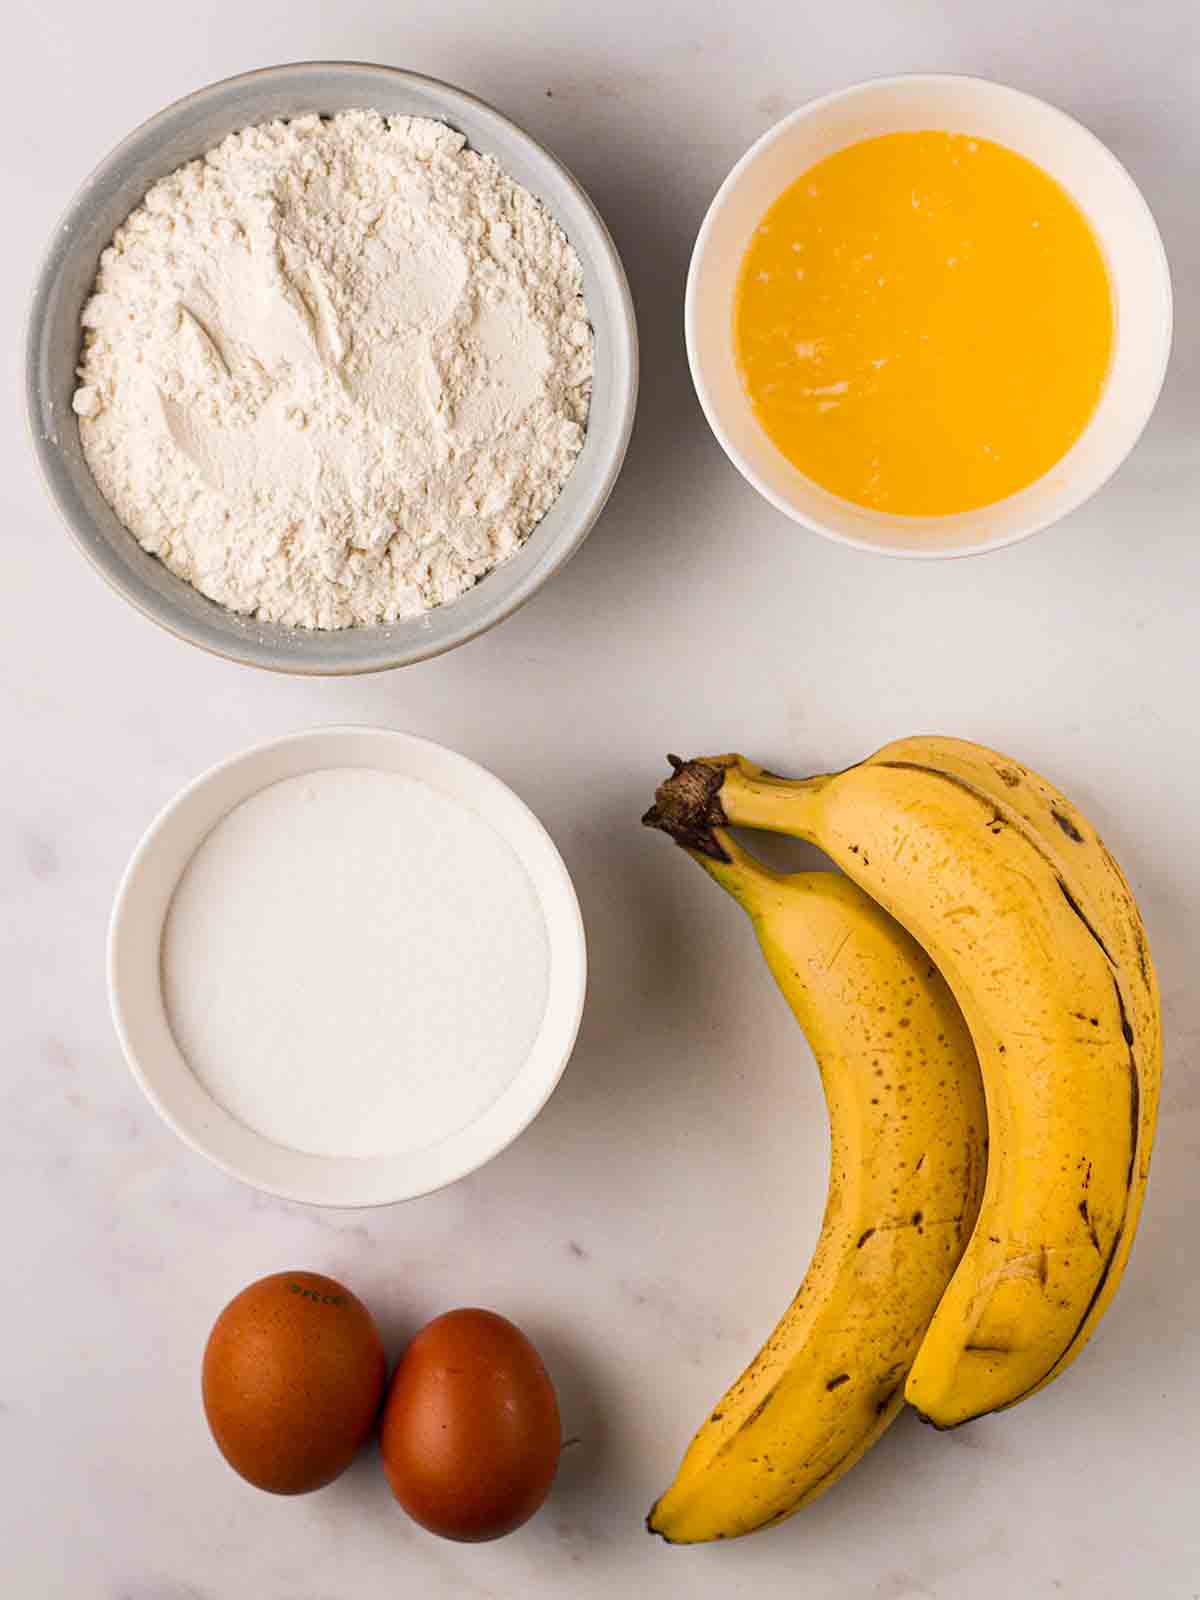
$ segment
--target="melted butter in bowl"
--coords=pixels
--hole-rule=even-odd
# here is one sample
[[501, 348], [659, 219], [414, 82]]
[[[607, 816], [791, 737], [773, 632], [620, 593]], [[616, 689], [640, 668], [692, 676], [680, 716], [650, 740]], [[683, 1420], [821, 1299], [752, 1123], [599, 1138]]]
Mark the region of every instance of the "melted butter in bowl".
[[992, 141], [948, 132], [897, 132], [857, 142], [810, 168], [779, 196], [756, 228], [743, 259], [736, 301], [736, 345], [743, 379], [759, 422], [781, 452], [815, 482], [850, 502], [902, 515], [945, 515], [974, 510], [1021, 490], [1051, 469], [1079, 438], [1100, 399], [1112, 351], [1114, 312], [1107, 267], [1092, 228], [1065, 190], [1032, 161]]
[[793, 521], [853, 548], [913, 558], [958, 556], [1002, 548], [1051, 525], [1095, 494], [1133, 448], [1157, 401], [1170, 351], [1173, 301], [1163, 245], [1145, 201], [1121, 163], [1087, 129], [1054, 107], [1003, 84], [931, 73], [887, 78], [856, 85], [802, 107], [763, 135], [723, 182], [700, 228], [688, 275], [684, 318], [689, 364], [705, 416], [732, 463], [763, 496]]

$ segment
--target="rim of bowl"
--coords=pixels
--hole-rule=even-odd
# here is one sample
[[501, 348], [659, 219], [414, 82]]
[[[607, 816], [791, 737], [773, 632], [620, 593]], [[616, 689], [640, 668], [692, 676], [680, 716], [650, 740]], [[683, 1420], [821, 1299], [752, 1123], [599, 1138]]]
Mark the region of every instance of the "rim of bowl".
[[[533, 1124], [558, 1086], [573, 1055], [585, 1008], [588, 980], [587, 934], [574, 883], [559, 848], [538, 816], [512, 788], [482, 764], [438, 741], [380, 725], [337, 723], [305, 729], [259, 741], [215, 763], [185, 784], [160, 808], [142, 834], [121, 875], [107, 925], [105, 970], [110, 1013], [124, 1060], [137, 1085], [160, 1119], [185, 1145], [228, 1176], [258, 1191], [296, 1203], [335, 1209], [367, 1209], [403, 1203], [444, 1189], [486, 1166], [511, 1145]], [[546, 1079], [536, 1100], [485, 1155], [452, 1166], [437, 1182], [410, 1189], [386, 1198], [358, 1199], [317, 1198], [301, 1188], [273, 1183], [207, 1144], [203, 1136], [177, 1118], [159, 1094], [153, 1075], [147, 1072], [135, 1048], [118, 967], [126, 934], [127, 903], [154, 844], [194, 793], [223, 775], [274, 750], [342, 736], [352, 736], [432, 750], [473, 772], [514, 802], [533, 835], [544, 845], [570, 912], [569, 974], [575, 991], [569, 1026], [564, 1030], [560, 1061]], [[268, 784], [246, 790], [222, 815], [261, 791]], [[167, 909], [191, 857], [187, 857], [165, 902]], [[305, 1155], [306, 1161], [317, 1162], [352, 1159]], [[515, 846], [492, 820], [486, 819], [515, 851]], [[400, 1156], [370, 1159], [401, 1161]], [[255, 1135], [267, 1144], [274, 1143], [262, 1134]], [[319, 763], [305, 771], [325, 770]], [[213, 1105], [225, 1110], [204, 1090]]]
[[[581, 183], [558, 157], [514, 120], [474, 93], [432, 76], [382, 63], [317, 59], [276, 64], [225, 77], [189, 92], [140, 122], [91, 169], [60, 214], [42, 256], [27, 309], [24, 334], [26, 423], [46, 493], [76, 546], [109, 587], [143, 616], [171, 635], [215, 657], [287, 676], [343, 677], [391, 670], [434, 658], [484, 634], [517, 611], [576, 554], [598, 520], [621, 472], [636, 416], [639, 381], [639, 345], [634, 302], [621, 258], [605, 221]], [[315, 71], [347, 77], [382, 73], [470, 105], [479, 114], [496, 119], [546, 161], [594, 224], [603, 264], [621, 309], [614, 330], [624, 347], [617, 356], [626, 381], [613, 400], [619, 418], [615, 442], [599, 479], [568, 533], [506, 599], [474, 623], [461, 625], [437, 641], [389, 650], [386, 639], [364, 660], [344, 663], [312, 663], [300, 657], [283, 661], [272, 647], [223, 648], [171, 620], [133, 591], [125, 563], [102, 541], [92, 545], [56, 485], [40, 423], [44, 402], [40, 360], [47, 305], [65, 255], [75, 219], [86, 213], [89, 191], [119, 164], [126, 150], [167, 117], [260, 79], [277, 80]], [[373, 623], [359, 633], [391, 626]]]
[[[726, 456], [744, 478], [763, 498], [794, 522], [831, 541], [859, 551], [906, 560], [960, 559], [1010, 547], [1063, 520], [1101, 490], [1133, 451], [1152, 416], [1165, 381], [1173, 339], [1174, 305], [1169, 263], [1159, 228], [1142, 191], [1120, 159], [1090, 128], [1059, 107], [1024, 90], [975, 74], [935, 73], [899, 73], [869, 78], [806, 102], [767, 129], [741, 156], [719, 187], [704, 216], [689, 261], [684, 308], [685, 342], [693, 385], [707, 421]], [[697, 286], [701, 259], [722, 207], [744, 172], [761, 153], [796, 124], [847, 98], [899, 84], [950, 83], [996, 90], [1032, 103], [1080, 131], [1124, 178], [1141, 211], [1162, 266], [1164, 332], [1161, 361], [1144, 414], [1124, 450], [1095, 481], [1085, 486], [1052, 516], [1031, 518], [1026, 526], [982, 542], [956, 547], [932, 549], [915, 545], [882, 544], [843, 532], [804, 513], [769, 486], [737, 449], [723, 428], [696, 350]]]

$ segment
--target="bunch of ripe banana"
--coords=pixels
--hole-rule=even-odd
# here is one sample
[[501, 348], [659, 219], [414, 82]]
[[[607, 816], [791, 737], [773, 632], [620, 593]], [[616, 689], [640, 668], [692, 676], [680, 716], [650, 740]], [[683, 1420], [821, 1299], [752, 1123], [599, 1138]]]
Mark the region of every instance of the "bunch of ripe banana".
[[[765, 956], [819, 1063], [832, 1129], [831, 1177], [822, 1231], [802, 1287], [766, 1345], [705, 1421], [647, 1526], [673, 1543], [737, 1536], [783, 1520], [836, 1481], [886, 1429], [904, 1402], [942, 1429], [1022, 1401], [1059, 1375], [1081, 1350], [1110, 1302], [1129, 1256], [1146, 1182], [1162, 1068], [1158, 992], [1139, 912], [1124, 876], [1090, 825], [1058, 790], [1019, 763], [970, 742], [923, 736], [897, 742], [842, 773], [785, 781], [737, 755], [678, 762], [644, 821], [669, 833], [748, 911]], [[786, 833], [819, 846], [842, 872], [778, 875], [756, 862], [729, 836], [730, 826]]]

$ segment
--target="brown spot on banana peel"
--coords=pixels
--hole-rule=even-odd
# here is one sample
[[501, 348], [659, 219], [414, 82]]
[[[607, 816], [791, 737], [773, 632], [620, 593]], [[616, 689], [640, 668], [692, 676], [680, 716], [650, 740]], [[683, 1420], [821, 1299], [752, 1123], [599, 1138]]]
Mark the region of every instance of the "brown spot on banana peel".
[[740, 1433], [754, 1424], [761, 1416], [776, 1397], [777, 1391], [773, 1387], [752, 1410], [738, 1427], [737, 1432]]
[[1083, 1198], [1079, 1203], [1078, 1210], [1087, 1230], [1091, 1242], [1098, 1254], [1103, 1255], [1103, 1248], [1094, 1222], [1089, 1211], [1087, 1199]]
[[850, 1373], [843, 1372], [828, 1380], [825, 1386], [827, 1392], [832, 1392], [850, 1380]]
[[1084, 836], [1072, 820], [1059, 810], [1051, 807], [1051, 817], [1065, 835], [1074, 842], [1085, 843]]
[[862, 1248], [869, 1239], [878, 1233], [899, 1232], [914, 1228], [921, 1232], [934, 1228], [960, 1228], [965, 1220], [964, 1214], [960, 1213], [950, 1217], [926, 1219], [922, 1212], [917, 1211], [911, 1217], [892, 1222], [884, 1221], [864, 1231], [858, 1242], [858, 1248]]

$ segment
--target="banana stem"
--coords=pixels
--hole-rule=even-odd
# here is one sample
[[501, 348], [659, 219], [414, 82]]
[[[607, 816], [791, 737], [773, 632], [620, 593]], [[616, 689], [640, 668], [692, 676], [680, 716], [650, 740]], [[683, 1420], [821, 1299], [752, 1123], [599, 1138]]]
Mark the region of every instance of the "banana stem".
[[731, 825], [787, 834], [811, 843], [817, 843], [815, 835], [817, 798], [828, 780], [824, 775], [789, 781], [768, 773], [739, 757], [736, 765], [726, 769], [720, 793], [722, 806]]
[[642, 819], [646, 825], [662, 829], [705, 864], [732, 861], [728, 838], [722, 831], [730, 825], [784, 833], [815, 843], [815, 802], [827, 779], [824, 775], [795, 781], [778, 778], [737, 754], [683, 761], [669, 757], [674, 772], [656, 791], [655, 803]]

